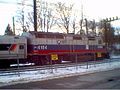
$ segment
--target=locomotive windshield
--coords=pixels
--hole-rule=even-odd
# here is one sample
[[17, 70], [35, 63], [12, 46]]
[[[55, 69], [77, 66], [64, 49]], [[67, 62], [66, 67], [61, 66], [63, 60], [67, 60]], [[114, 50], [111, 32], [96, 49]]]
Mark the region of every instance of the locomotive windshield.
[[0, 44], [0, 51], [5, 51], [9, 49], [11, 45], [12, 44]]

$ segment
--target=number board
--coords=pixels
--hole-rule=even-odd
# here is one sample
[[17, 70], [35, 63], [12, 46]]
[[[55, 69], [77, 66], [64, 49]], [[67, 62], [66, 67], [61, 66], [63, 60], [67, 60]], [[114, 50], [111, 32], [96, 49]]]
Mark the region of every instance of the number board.
[[58, 55], [56, 54], [52, 54], [51, 56], [51, 60], [58, 60]]
[[101, 53], [99, 51], [97, 54], [97, 57], [102, 57]]

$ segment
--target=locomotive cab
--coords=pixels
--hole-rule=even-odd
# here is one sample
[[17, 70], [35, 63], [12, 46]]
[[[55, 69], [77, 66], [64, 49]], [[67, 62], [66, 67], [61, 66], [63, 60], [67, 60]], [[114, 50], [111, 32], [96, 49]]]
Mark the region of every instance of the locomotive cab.
[[27, 58], [27, 39], [25, 37], [17, 36], [10, 36], [6, 35], [4, 36], [0, 36], [0, 67], [5, 67], [8, 66], [6, 67], [10, 66], [10, 64], [18, 62], [17, 61], [17, 59], [22, 60], [26, 58]]

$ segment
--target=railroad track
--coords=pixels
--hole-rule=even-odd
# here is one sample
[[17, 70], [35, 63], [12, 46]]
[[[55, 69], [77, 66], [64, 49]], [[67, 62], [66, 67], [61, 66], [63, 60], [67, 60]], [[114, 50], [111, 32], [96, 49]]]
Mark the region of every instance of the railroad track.
[[40, 66], [36, 66], [22, 67], [18, 67], [6, 69], [0, 69], [0, 76], [13, 75], [17, 75], [15, 74], [21, 73], [27, 71], [31, 71], [46, 70], [60, 68], [73, 67], [80, 66], [95, 65], [103, 63], [107, 63], [120, 61], [120, 58], [113, 58], [115, 59], [112, 58], [110, 59], [101, 60], [97, 61], [93, 61], [80, 63], [72, 63], [60, 64], [48, 65]]

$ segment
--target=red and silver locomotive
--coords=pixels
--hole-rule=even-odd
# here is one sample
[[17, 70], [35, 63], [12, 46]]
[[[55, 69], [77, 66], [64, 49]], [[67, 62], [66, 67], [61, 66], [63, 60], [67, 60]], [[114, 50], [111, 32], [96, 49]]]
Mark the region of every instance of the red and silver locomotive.
[[21, 35], [23, 36], [0, 36], [0, 65], [9, 65], [16, 62], [16, 59], [19, 59], [21, 63], [27, 62], [31, 62], [37, 64], [35, 65], [39, 65], [54, 64], [63, 63], [61, 62], [66, 61], [75, 62], [77, 56], [77, 61], [80, 62], [94, 60], [102, 59], [110, 57], [103, 42], [102, 38], [99, 36], [89, 36], [83, 35], [85, 36], [81, 36], [78, 34], [65, 34], [61, 33], [43, 32], [39, 32], [31, 31], [29, 32], [25, 32]]

